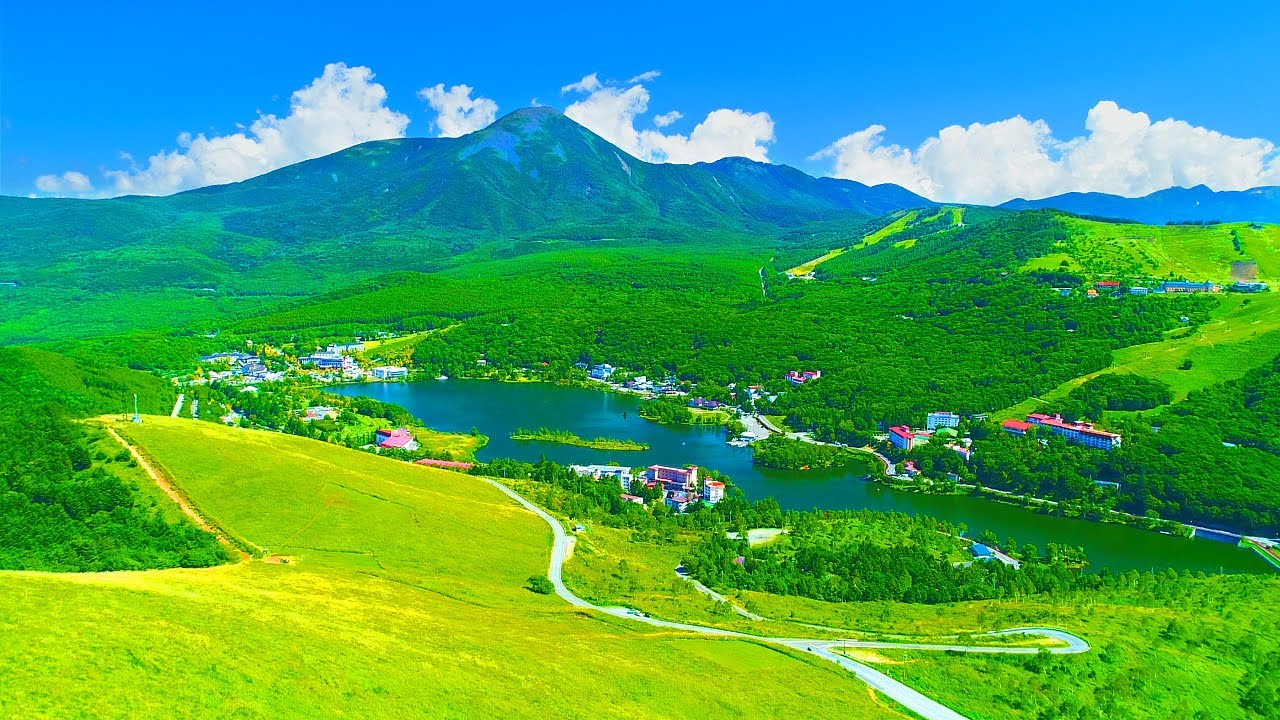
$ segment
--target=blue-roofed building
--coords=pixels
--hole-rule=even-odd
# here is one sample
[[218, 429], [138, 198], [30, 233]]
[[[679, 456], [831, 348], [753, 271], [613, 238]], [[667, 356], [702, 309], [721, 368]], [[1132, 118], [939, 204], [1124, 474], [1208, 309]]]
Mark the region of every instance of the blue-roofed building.
[[976, 559], [990, 559], [996, 556], [995, 555], [992, 549], [984, 544], [980, 543], [973, 543], [971, 547], [971, 552]]

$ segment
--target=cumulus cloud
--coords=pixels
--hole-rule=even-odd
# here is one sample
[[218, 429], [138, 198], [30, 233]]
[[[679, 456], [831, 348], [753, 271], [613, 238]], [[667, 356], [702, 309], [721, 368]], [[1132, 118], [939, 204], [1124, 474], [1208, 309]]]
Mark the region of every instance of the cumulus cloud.
[[91, 181], [85, 174], [75, 171], [68, 171], [60, 175], [49, 174], [36, 177], [35, 184], [39, 192], [51, 195], [84, 195], [93, 193], [94, 189]]
[[1128, 111], [1112, 101], [1101, 101], [1088, 112], [1085, 135], [1065, 140], [1057, 139], [1046, 122], [1018, 116], [997, 122], [946, 127], [914, 149], [884, 142], [885, 127], [877, 124], [842, 138], [812, 156], [811, 160], [830, 159], [832, 175], [872, 184], [892, 182], [936, 200], [996, 204], [1016, 197], [1039, 198], [1067, 192], [1102, 192], [1137, 197], [1172, 186], [1206, 185], [1217, 190], [1239, 190], [1280, 182], [1280, 158], [1273, 142], [1258, 138], [1237, 138], [1171, 118], [1154, 122], [1145, 113]]
[[499, 107], [492, 99], [481, 97], [472, 98], [473, 87], [465, 85], [456, 85], [446, 90], [442, 83], [435, 86], [421, 89], [418, 94], [438, 114], [435, 123], [440, 137], [458, 137], [486, 127], [495, 120]]
[[386, 89], [373, 81], [374, 75], [369, 68], [336, 63], [325, 66], [322, 76], [292, 94], [289, 114], [282, 118], [272, 114], [261, 114], [248, 128], [233, 134], [214, 136], [182, 134], [177, 138], [178, 149], [156, 153], [143, 164], [134, 163], [128, 155], [123, 156], [133, 164], [131, 168], [104, 172], [110, 187], [95, 194], [91, 187], [75, 190], [67, 172], [53, 184], [46, 175], [36, 181], [38, 189], [47, 193], [46, 187], [56, 187], [65, 193], [110, 195], [129, 194], [160, 195], [198, 187], [246, 179], [296, 162], [328, 154], [362, 142], [404, 136], [410, 118], [386, 107]]
[[[594, 73], [563, 87], [561, 92], [587, 95], [565, 108], [565, 115], [639, 158], [653, 162], [690, 163], [715, 160], [730, 156], [741, 156], [760, 161], [767, 161], [767, 146], [774, 141], [774, 122], [766, 112], [753, 113], [735, 109], [719, 109], [712, 112], [687, 135], [666, 133], [652, 129], [637, 130], [636, 118], [648, 112], [650, 96], [643, 82], [658, 76], [654, 70], [621, 85], [602, 81]], [[653, 118], [657, 128], [666, 127], [683, 117], [677, 110]]]

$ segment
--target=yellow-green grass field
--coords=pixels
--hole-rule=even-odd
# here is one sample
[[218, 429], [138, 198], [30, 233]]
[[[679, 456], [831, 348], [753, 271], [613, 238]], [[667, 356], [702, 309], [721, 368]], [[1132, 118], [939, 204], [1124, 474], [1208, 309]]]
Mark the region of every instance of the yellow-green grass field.
[[866, 235], [860, 243], [854, 246], [854, 249], [861, 249], [878, 243], [901, 232], [905, 229], [918, 217], [919, 211], [914, 210], [908, 212], [898, 219], [873, 233]]
[[[1241, 377], [1249, 371], [1270, 361], [1280, 349], [1280, 293], [1271, 292], [1252, 295], [1223, 294], [1209, 321], [1192, 332], [1179, 328], [1171, 331], [1164, 340], [1115, 350], [1113, 364], [1104, 370], [1069, 380], [1038, 399], [1032, 398], [996, 414], [996, 420], [1034, 412], [1043, 402], [1061, 399], [1088, 380], [1105, 373], [1129, 373], [1164, 381], [1173, 388], [1175, 400], [1185, 399], [1188, 393], [1214, 384]], [[1192, 363], [1189, 369], [1180, 369], [1188, 359]]]
[[[580, 534], [574, 556], [566, 566], [566, 580], [577, 593], [603, 603], [622, 603], [658, 615], [753, 632], [916, 642], [958, 641], [969, 644], [997, 644], [980, 634], [996, 629], [1030, 626], [1060, 627], [1084, 637], [1094, 647], [1089, 653], [1048, 658], [879, 650], [856, 659], [884, 662], [876, 667], [975, 719], [1060, 717], [1195, 718], [1248, 718], [1239, 703], [1239, 682], [1255, 658], [1280, 649], [1280, 619], [1271, 610], [1280, 599], [1280, 579], [1264, 576], [1230, 576], [1180, 580], [1176, 589], [1151, 576], [1135, 580], [1129, 587], [1089, 594], [1082, 593], [929, 606], [888, 602], [834, 603], [755, 592], [726, 592], [735, 603], [772, 620], [765, 622], [744, 620], [695, 590], [671, 572], [688, 547], [689, 536], [635, 540], [630, 531], [592, 525]], [[1075, 699], [1106, 711], [1078, 716], [1056, 705]], [[803, 623], [849, 629], [843, 633], [824, 633]], [[538, 489], [527, 482], [520, 491], [538, 495]]]
[[805, 263], [792, 268], [785, 272], [794, 277], [804, 276], [813, 272], [819, 265], [844, 253], [847, 249], [842, 247], [834, 249], [824, 254]]
[[[557, 597], [537, 595], [524, 588], [529, 577], [546, 572], [551, 534], [543, 522], [476, 478], [424, 468], [298, 437], [149, 416], [142, 426], [116, 425], [161, 465], [200, 509], [219, 523], [267, 550], [267, 558], [207, 569], [88, 574], [0, 572], [0, 717], [460, 717], [902, 717], [846, 673], [817, 659], [801, 658], [750, 642], [698, 638], [571, 609]], [[671, 682], [673, 674], [698, 681]]]
[[[1280, 225], [1258, 225], [1239, 223], [1204, 226], [1154, 226], [1135, 224], [1119, 224], [1065, 217], [1063, 221], [1069, 230], [1069, 238], [1060, 245], [1061, 253], [1035, 259], [1026, 268], [1037, 270], [1058, 269], [1064, 259], [1068, 261], [1067, 269], [1088, 274], [1096, 278], [1111, 277], [1126, 280], [1160, 279], [1175, 276], [1196, 280], [1211, 280], [1224, 284], [1230, 282], [1232, 262], [1240, 260], [1257, 261], [1259, 280], [1274, 283], [1280, 279]], [[1233, 243], [1233, 232], [1240, 238], [1241, 251], [1237, 251]]]

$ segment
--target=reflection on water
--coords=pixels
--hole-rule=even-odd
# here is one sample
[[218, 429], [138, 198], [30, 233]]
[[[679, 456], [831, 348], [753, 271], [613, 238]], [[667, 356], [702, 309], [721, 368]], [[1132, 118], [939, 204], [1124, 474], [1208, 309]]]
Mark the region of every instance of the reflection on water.
[[[1117, 570], [1174, 568], [1208, 572], [1268, 572], [1267, 563], [1249, 551], [1206, 540], [1188, 540], [1128, 527], [1038, 515], [1022, 509], [976, 498], [905, 493], [857, 479], [866, 472], [856, 468], [833, 470], [787, 471], [753, 466], [750, 449], [727, 446], [722, 428], [659, 425], [639, 418], [637, 397], [543, 384], [452, 380], [405, 383], [353, 385], [335, 389], [345, 395], [365, 395], [407, 408], [429, 426], [451, 432], [469, 432], [474, 426], [492, 440], [479, 454], [481, 461], [505, 456], [534, 462], [543, 456], [560, 463], [615, 463], [636, 466], [694, 464], [726, 473], [753, 499], [772, 495], [787, 509], [862, 508], [929, 515], [967, 526], [971, 535], [986, 530], [1043, 548], [1049, 542], [1085, 547], [1093, 568], [1109, 567]], [[508, 437], [516, 429], [545, 427], [571, 431], [585, 438], [607, 437], [649, 443], [650, 450], [642, 452], [603, 451], [538, 442], [515, 442]]]

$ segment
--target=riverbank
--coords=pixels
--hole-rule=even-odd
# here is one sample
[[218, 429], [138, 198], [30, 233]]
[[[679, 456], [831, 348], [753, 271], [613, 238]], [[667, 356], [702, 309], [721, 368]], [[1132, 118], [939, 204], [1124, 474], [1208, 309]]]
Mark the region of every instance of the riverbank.
[[532, 441], [545, 442], [610, 451], [647, 451], [651, 447], [645, 443], [640, 443], [630, 440], [619, 440], [601, 437], [590, 440], [584, 439], [573, 433], [568, 431], [540, 428], [536, 430], [529, 430], [521, 428], [510, 435], [510, 439], [518, 441]]

